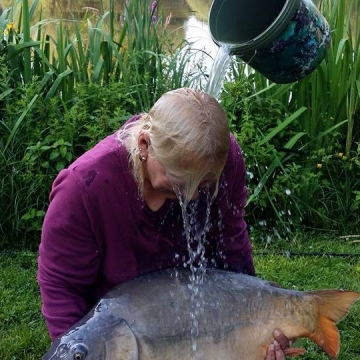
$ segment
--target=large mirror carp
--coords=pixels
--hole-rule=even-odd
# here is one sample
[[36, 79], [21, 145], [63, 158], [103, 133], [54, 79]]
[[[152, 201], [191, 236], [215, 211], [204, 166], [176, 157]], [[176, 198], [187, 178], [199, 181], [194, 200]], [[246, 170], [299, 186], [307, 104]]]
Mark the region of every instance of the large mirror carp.
[[[360, 297], [360, 293], [351, 291], [333, 290], [297, 291], [280, 288], [271, 283], [258, 278], [236, 273], [208, 268], [201, 284], [195, 287], [190, 280], [190, 271], [183, 269], [168, 269], [150, 273], [115, 287], [80, 321], [53, 343], [43, 360], [138, 360], [180, 360], [201, 359], [212, 360], [225, 359], [264, 360], [269, 345], [273, 340], [273, 329], [280, 329], [290, 339], [308, 337], [323, 349], [332, 358], [336, 358], [340, 347], [339, 333], [335, 324], [347, 314], [351, 305]], [[303, 353], [303, 349], [290, 348], [288, 354], [293, 356]]]

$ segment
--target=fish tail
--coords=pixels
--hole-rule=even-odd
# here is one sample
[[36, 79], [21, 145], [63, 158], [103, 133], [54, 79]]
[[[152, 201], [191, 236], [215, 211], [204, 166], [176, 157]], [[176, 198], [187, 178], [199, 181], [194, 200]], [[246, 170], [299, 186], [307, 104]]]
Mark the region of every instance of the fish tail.
[[346, 316], [352, 304], [360, 298], [360, 293], [350, 291], [334, 290], [318, 290], [314, 291], [309, 291], [308, 293], [317, 297], [319, 311], [319, 315], [315, 332], [309, 336], [313, 341], [317, 344], [332, 358], [336, 358], [339, 352], [340, 346], [340, 338], [338, 329], [336, 323], [338, 322]]

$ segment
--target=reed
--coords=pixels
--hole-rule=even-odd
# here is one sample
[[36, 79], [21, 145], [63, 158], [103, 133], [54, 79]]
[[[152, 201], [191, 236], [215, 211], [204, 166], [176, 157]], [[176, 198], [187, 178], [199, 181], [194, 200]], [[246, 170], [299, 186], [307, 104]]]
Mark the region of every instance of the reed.
[[360, 3], [356, 0], [320, 0], [317, 5], [329, 23], [332, 30], [332, 40], [331, 45], [324, 60], [316, 70], [304, 79], [291, 84], [278, 85], [271, 82], [244, 63], [240, 62], [235, 70], [237, 74], [245, 74], [253, 77], [254, 92], [270, 97], [282, 102], [287, 107], [289, 112], [293, 112], [304, 106], [308, 109], [301, 115], [298, 127], [302, 131], [306, 131], [307, 140], [301, 145], [310, 149], [321, 148], [325, 140], [324, 132], [329, 132], [329, 129], [338, 130], [336, 125], [343, 127], [347, 127], [346, 131], [340, 130], [346, 135], [344, 149], [348, 156], [354, 147], [354, 127], [359, 114], [360, 84], [360, 37], [358, 36], [360, 28]]
[[[9, 41], [3, 49], [6, 62], [13, 71], [14, 82], [28, 82], [37, 78], [41, 83], [45, 97], [49, 99], [54, 96], [60, 96], [69, 107], [73, 98], [73, 90], [78, 83], [89, 82], [105, 85], [112, 81], [121, 81], [128, 92], [138, 98], [139, 110], [146, 110], [165, 91], [170, 87], [189, 86], [196, 81], [197, 75], [188, 72], [187, 68], [191, 54], [190, 45], [183, 43], [174, 47], [171, 33], [166, 30], [168, 19], [165, 15], [159, 13], [157, 2], [131, 0], [126, 2], [123, 14], [115, 13], [113, 0], [106, 4], [101, 0], [99, 6], [99, 15], [86, 15], [82, 21], [73, 21], [42, 19], [40, 14], [38, 19], [34, 19], [39, 0], [34, 1], [29, 8], [28, 0], [14, 0], [10, 8], [0, 17], [0, 26], [17, 21], [17, 26], [12, 31], [13, 41]], [[56, 29], [54, 37], [47, 34], [45, 28], [50, 25]], [[176, 80], [171, 82], [169, 74]], [[31, 35], [37, 39], [32, 39]]]
[[[276, 182], [282, 181], [282, 185], [292, 189], [293, 215], [291, 221], [295, 218], [294, 211], [298, 212], [303, 225], [315, 228], [349, 231], [349, 226], [356, 232], [360, 224], [353, 215], [360, 207], [359, 197], [355, 190], [359, 187], [360, 165], [359, 161], [360, 77], [360, 3], [356, 0], [318, 0], [317, 5], [332, 29], [332, 41], [325, 58], [315, 71], [303, 79], [291, 84], [274, 84], [242, 62], [237, 63], [234, 69], [236, 81], [251, 82], [250, 99], [271, 99], [282, 104], [284, 109], [279, 113], [279, 119], [271, 125], [276, 129], [280, 123], [287, 124], [283, 120], [294, 114], [300, 109], [305, 109], [295, 120], [283, 127], [281, 132], [271, 139], [266, 132], [262, 134], [264, 148], [267, 143], [278, 148], [288, 147], [287, 143], [292, 137], [292, 155], [289, 151], [286, 156], [282, 152], [275, 151], [271, 162], [261, 164], [267, 170], [260, 173], [257, 186], [251, 187], [249, 201], [261, 204], [267, 203], [272, 213], [276, 214], [283, 210], [279, 199], [274, 203], [272, 198], [276, 192]], [[296, 167], [298, 176], [293, 179], [290, 174]], [[283, 174], [287, 174], [288, 179], [292, 179], [294, 185], [282, 178]], [[258, 132], [264, 131], [259, 127]]]
[[355, 0], [340, 0], [336, 1], [324, 0], [318, 5], [328, 20], [332, 29], [332, 43], [325, 59], [317, 70], [308, 77], [294, 85], [291, 90], [294, 95], [290, 102], [291, 107], [305, 106], [309, 109], [302, 119], [302, 124], [307, 131], [310, 139], [313, 143], [313, 147], [320, 148], [323, 144], [319, 135], [336, 124], [341, 124], [346, 127], [346, 131], [340, 130], [345, 134], [344, 145], [345, 153], [349, 156], [354, 144], [353, 132], [355, 119], [359, 114], [359, 104], [360, 94], [359, 90], [360, 68], [360, 60], [359, 56], [360, 46], [359, 28], [360, 24], [360, 3]]

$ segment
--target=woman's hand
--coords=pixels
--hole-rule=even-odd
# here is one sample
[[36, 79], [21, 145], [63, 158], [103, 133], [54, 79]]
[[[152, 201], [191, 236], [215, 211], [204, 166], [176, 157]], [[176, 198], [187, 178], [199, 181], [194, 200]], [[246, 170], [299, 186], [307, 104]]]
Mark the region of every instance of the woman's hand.
[[276, 329], [273, 333], [275, 339], [273, 343], [268, 348], [266, 360], [283, 360], [285, 359], [285, 355], [284, 350], [288, 349], [291, 345], [291, 343], [289, 339], [280, 331]]

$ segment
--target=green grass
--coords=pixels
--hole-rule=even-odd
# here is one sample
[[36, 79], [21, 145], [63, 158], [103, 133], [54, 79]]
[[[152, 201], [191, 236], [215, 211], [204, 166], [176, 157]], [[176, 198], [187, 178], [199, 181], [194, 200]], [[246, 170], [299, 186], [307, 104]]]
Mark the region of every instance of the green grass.
[[[263, 243], [256, 241], [254, 247], [254, 258], [258, 277], [276, 282], [282, 287], [301, 291], [330, 288], [334, 288], [360, 291], [360, 237], [338, 238], [326, 236], [308, 236], [294, 236], [292, 240], [276, 240], [265, 248]], [[360, 301], [351, 308], [348, 316], [338, 324], [341, 338], [341, 345], [338, 360], [360, 360], [359, 340], [360, 336]], [[297, 357], [300, 359], [313, 360], [329, 359], [312, 341], [305, 339], [297, 340], [296, 346], [304, 347], [307, 351], [305, 355]]]
[[[304, 236], [298, 237], [294, 236], [292, 240], [278, 240], [265, 247], [263, 243], [258, 240], [254, 242], [254, 257], [258, 276], [273, 281], [286, 288], [302, 290], [307, 290], [325, 288], [340, 288], [360, 291], [360, 256], [360, 247], [359, 238], [339, 239], [333, 238]], [[0, 344], [0, 360], [26, 360], [39, 359], [47, 349], [50, 343], [44, 321], [40, 313], [41, 303], [36, 278], [36, 266], [37, 254], [29, 252], [0, 253], [0, 332], [2, 336]], [[360, 301], [351, 310], [348, 316], [338, 324], [341, 335], [342, 345], [338, 360], [360, 360], [360, 351], [358, 343], [360, 336]], [[312, 342], [305, 340], [299, 340], [297, 344], [307, 349], [307, 354], [298, 357], [299, 359], [314, 360], [329, 359]], [[339, 256], [335, 254], [348, 254], [345, 256]], [[306, 257], [299, 253], [307, 253]]]
[[2, 336], [0, 343], [0, 359], [7, 360], [25, 360], [40, 359], [51, 341], [48, 338], [46, 327], [40, 312], [41, 301], [36, 280], [36, 263], [37, 257], [35, 253], [25, 252], [0, 254], [0, 332]]

